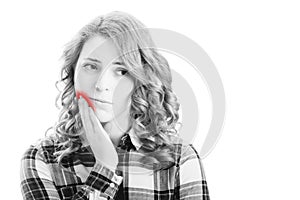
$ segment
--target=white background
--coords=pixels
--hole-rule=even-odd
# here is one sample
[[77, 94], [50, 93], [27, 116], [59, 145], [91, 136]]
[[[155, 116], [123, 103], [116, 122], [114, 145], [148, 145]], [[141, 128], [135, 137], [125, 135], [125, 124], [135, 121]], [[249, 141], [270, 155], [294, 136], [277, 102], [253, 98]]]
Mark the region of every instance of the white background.
[[197, 42], [208, 54], [218, 69], [224, 85], [226, 97], [226, 118], [221, 137], [213, 151], [203, 161], [211, 198], [215, 200], [228, 199], [299, 199], [300, 164], [299, 159], [299, 139], [300, 99], [299, 90], [300, 82], [299, 75], [300, 31], [299, 27], [300, 7], [296, 1], [268, 1], [264, 0], [240, 1], [183, 1], [179, 3], [172, 1], [79, 1], [10, 1], [6, 3], [1, 2], [0, 9], [1, 29], [0, 33], [1, 79], [1, 173], [0, 177], [1, 199], [22, 199], [19, 184], [19, 162], [22, 154], [29, 145], [43, 136], [44, 132], [56, 121], [58, 112], [54, 104], [57, 91], [54, 85], [59, 76], [59, 64], [58, 59], [62, 52], [63, 45], [84, 25], [96, 16], [115, 10], [125, 11], [135, 16], [149, 27], [173, 30], [181, 33]]

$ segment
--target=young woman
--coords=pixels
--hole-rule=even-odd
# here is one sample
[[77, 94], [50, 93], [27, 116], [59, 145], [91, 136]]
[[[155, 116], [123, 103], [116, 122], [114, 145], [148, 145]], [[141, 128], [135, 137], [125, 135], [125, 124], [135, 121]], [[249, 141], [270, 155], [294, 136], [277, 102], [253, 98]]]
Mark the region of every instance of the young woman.
[[210, 199], [200, 157], [192, 144], [184, 144], [177, 131], [179, 103], [171, 87], [172, 80], [171, 73], [168, 63], [158, 52], [156, 48], [146, 48], [154, 45], [149, 33], [143, 24], [131, 15], [123, 12], [115, 11], [98, 17], [81, 29], [73, 40], [66, 45], [63, 55], [63, 64], [61, 72], [61, 80], [57, 83], [63, 83], [63, 89], [59, 94], [56, 100], [61, 100], [62, 107], [58, 121], [52, 128], [54, 132], [30, 147], [25, 153], [21, 162], [21, 190], [24, 199], [127, 199], [131, 200], [178, 199]]

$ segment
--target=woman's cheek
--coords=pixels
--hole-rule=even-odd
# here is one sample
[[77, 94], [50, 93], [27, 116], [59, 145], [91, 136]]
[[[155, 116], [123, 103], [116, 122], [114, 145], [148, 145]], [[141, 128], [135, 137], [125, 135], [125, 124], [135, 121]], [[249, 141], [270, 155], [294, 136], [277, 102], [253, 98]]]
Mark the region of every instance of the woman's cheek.
[[89, 106], [90, 107], [95, 111], [96, 111], [96, 109], [92, 101], [91, 101], [86, 93], [82, 91], [76, 91], [76, 98], [79, 99], [81, 95], [84, 99], [85, 99]]

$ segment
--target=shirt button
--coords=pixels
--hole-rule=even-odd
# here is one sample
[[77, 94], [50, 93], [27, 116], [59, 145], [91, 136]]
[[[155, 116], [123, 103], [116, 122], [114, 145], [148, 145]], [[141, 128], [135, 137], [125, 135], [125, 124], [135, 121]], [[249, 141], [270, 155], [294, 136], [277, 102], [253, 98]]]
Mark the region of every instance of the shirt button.
[[115, 187], [115, 184], [114, 183], [110, 183], [110, 187]]

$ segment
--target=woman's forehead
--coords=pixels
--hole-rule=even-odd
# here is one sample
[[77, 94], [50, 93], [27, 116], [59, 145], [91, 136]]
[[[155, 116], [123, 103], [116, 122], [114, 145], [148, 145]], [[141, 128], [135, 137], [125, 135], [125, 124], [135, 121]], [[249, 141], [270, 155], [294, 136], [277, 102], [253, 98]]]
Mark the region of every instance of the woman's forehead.
[[105, 38], [101, 36], [96, 36], [87, 40], [83, 46], [79, 58], [80, 60], [89, 58], [96, 59], [102, 62], [111, 62], [111, 61], [119, 59], [120, 54], [118, 50], [113, 42], [111, 38]]

